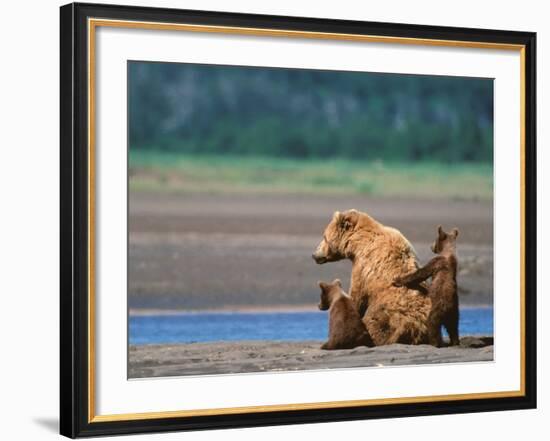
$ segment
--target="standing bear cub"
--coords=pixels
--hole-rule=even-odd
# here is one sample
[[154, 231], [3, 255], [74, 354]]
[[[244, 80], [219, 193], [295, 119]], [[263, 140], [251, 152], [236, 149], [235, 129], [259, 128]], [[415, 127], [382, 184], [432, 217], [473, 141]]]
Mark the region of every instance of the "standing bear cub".
[[352, 300], [343, 290], [339, 279], [335, 279], [332, 283], [318, 282], [321, 289], [319, 308], [321, 310], [329, 310], [329, 336], [328, 341], [321, 346], [321, 349], [331, 350], [334, 349], [350, 349], [360, 346], [373, 346], [373, 343], [358, 313]]
[[429, 344], [441, 347], [442, 342], [441, 333], [441, 325], [445, 326], [450, 338], [450, 345], [459, 345], [459, 334], [458, 330], [459, 316], [459, 311], [456, 276], [457, 270], [456, 245], [456, 239], [458, 235], [458, 229], [454, 228], [450, 233], [443, 231], [442, 227], [438, 225], [438, 235], [432, 247], [432, 251], [437, 254], [427, 265], [407, 275], [396, 278], [394, 282], [395, 286], [406, 286], [424, 281], [432, 276], [432, 280], [428, 293], [432, 301], [432, 307], [428, 318]]

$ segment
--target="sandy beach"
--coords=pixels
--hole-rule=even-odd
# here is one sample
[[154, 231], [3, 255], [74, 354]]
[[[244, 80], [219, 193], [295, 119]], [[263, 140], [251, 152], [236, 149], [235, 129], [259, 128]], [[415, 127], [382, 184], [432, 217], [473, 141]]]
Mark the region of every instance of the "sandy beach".
[[243, 373], [333, 369], [360, 367], [385, 367], [405, 365], [474, 362], [489, 361], [493, 360], [493, 339], [480, 337], [463, 337], [460, 346], [436, 348], [432, 346], [423, 345], [414, 346], [397, 344], [372, 348], [360, 347], [349, 350], [326, 351], [319, 348], [321, 342], [315, 341], [286, 342], [256, 341], [180, 344], [168, 345], [149, 345], [129, 346], [129, 378], [167, 377], [174, 376], [230, 374]]

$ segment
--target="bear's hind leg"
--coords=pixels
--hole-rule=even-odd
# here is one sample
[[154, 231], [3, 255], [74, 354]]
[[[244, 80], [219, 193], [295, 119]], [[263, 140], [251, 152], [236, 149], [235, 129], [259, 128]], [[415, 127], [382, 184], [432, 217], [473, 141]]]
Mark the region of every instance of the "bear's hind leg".
[[363, 318], [363, 322], [371, 339], [373, 346], [377, 346], [395, 343], [395, 341], [392, 341], [393, 334], [395, 334], [394, 330], [390, 326], [390, 319], [388, 314], [384, 308], [377, 308], [375, 312], [372, 308], [367, 310], [365, 317]]
[[441, 334], [441, 328], [440, 324], [429, 331], [428, 340], [428, 344], [437, 347], [441, 347], [443, 346], [443, 342]]
[[459, 336], [458, 323], [458, 319], [454, 320], [448, 320], [444, 325], [449, 335], [450, 339], [450, 346], [456, 346], [460, 344]]

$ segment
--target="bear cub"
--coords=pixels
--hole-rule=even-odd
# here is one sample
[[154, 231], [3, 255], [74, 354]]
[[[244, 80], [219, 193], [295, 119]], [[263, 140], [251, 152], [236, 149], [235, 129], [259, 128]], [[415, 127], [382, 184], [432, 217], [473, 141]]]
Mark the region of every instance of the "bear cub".
[[321, 346], [321, 349], [331, 350], [336, 349], [350, 349], [360, 346], [373, 346], [373, 342], [362, 321], [351, 298], [343, 291], [341, 283], [339, 279], [335, 279], [332, 283], [318, 282], [321, 289], [319, 308], [321, 310], [329, 310], [329, 336], [328, 341]]
[[429, 335], [429, 344], [436, 346], [442, 346], [441, 325], [445, 326], [450, 338], [450, 346], [459, 345], [459, 333], [458, 329], [459, 317], [459, 309], [456, 276], [457, 272], [456, 239], [459, 232], [456, 227], [449, 233], [445, 232], [442, 227], [438, 226], [436, 239], [431, 248], [437, 256], [430, 260], [427, 265], [407, 275], [399, 277], [394, 280], [394, 286], [406, 286], [424, 281], [431, 277], [432, 281], [427, 292], [433, 302], [428, 321]]

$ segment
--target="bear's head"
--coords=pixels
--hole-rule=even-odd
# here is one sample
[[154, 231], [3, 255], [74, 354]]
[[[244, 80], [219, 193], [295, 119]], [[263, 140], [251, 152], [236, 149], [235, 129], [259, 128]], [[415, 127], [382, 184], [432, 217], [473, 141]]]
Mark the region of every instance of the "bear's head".
[[356, 210], [352, 209], [344, 212], [337, 211], [333, 214], [333, 218], [326, 228], [323, 235], [323, 239], [319, 244], [312, 256], [316, 263], [320, 264], [337, 261], [348, 257], [346, 247], [350, 238], [358, 224], [361, 214]]
[[431, 247], [432, 251], [436, 254], [440, 254], [444, 252], [450, 252], [454, 253], [456, 245], [456, 239], [459, 233], [459, 229], [454, 228], [448, 233], [443, 230], [440, 224], [437, 229], [437, 234], [438, 234], [436, 239]]
[[318, 305], [319, 309], [324, 311], [329, 309], [336, 297], [343, 294], [341, 282], [338, 278], [329, 283], [319, 281], [319, 287], [321, 288], [320, 301]]

